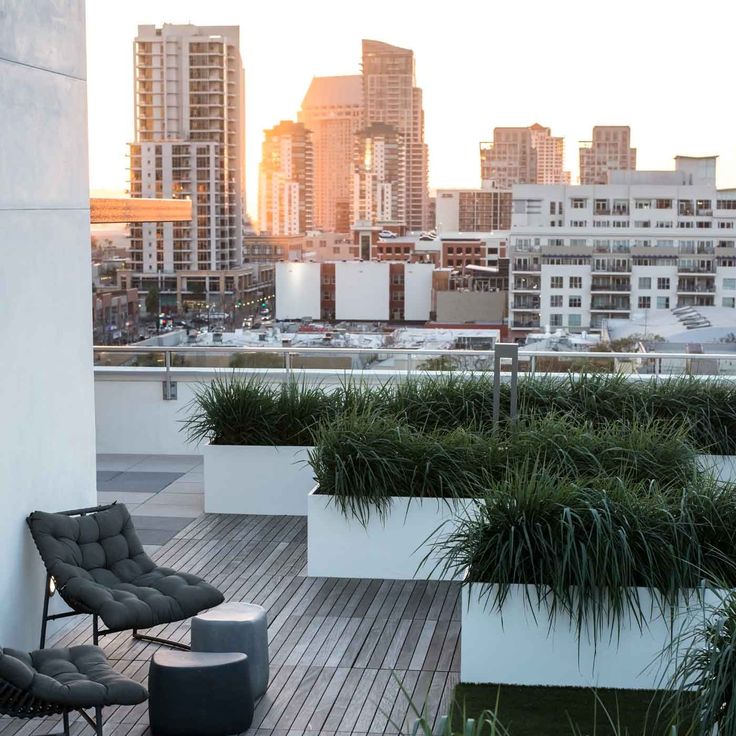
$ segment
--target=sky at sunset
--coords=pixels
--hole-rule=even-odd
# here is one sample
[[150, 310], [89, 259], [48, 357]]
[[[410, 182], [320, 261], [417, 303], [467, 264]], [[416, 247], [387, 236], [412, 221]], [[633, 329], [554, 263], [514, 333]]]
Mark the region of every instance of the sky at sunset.
[[418, 85], [423, 88], [431, 187], [479, 187], [478, 141], [491, 139], [493, 127], [541, 123], [566, 138], [566, 166], [577, 180], [577, 141], [590, 138], [593, 124], [630, 124], [639, 168], [672, 169], [674, 154], [719, 155], [719, 187], [736, 187], [736, 94], [734, 90], [734, 26], [736, 7], [730, 0], [690, 2], [653, 0], [620, 0], [615, 3], [563, 0], [557, 2], [477, 0], [372, 0], [362, 3], [334, 0], [124, 0], [87, 0], [88, 94], [91, 186], [93, 191], [126, 189], [127, 146], [133, 131], [133, 75], [132, 44], [139, 24], [190, 23], [201, 25], [239, 25], [246, 82], [247, 199], [251, 215], [257, 212], [257, 175], [263, 129], [283, 119], [294, 119], [312, 76], [360, 73], [361, 38], [372, 38], [415, 50]]

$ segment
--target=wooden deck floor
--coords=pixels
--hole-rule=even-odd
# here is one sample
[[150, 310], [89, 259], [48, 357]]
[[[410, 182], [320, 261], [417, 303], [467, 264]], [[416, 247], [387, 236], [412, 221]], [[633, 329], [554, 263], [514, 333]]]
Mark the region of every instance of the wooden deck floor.
[[[433, 719], [447, 711], [447, 702], [459, 674], [459, 587], [454, 583], [311, 578], [306, 576], [306, 519], [298, 517], [202, 515], [155, 554], [157, 563], [202, 576], [223, 591], [227, 600], [244, 600], [262, 605], [268, 610], [271, 674], [268, 692], [257, 704], [251, 736], [299, 736], [303, 734], [406, 734], [413, 718], [393, 672], [419, 705], [426, 701]], [[118, 670], [144, 683], [154, 645], [133, 641], [126, 633], [103, 638], [102, 646]], [[105, 709], [106, 736], [143, 736], [149, 734], [147, 705]], [[1, 718], [0, 736], [44, 734], [60, 731], [60, 719], [24, 721]], [[59, 633], [49, 645], [63, 646], [91, 642], [90, 618], [81, 616]], [[189, 627], [187, 622], [159, 628], [160, 636], [188, 641]], [[71, 733], [93, 733], [76, 718]]]

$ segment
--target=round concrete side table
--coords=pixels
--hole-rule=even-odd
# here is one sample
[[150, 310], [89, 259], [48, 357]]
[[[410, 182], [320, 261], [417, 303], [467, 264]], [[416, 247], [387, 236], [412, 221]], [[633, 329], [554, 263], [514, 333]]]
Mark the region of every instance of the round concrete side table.
[[227, 602], [191, 618], [191, 641], [192, 651], [205, 652], [242, 652], [248, 656], [253, 696], [257, 698], [264, 694], [268, 686], [269, 676], [269, 668], [267, 618], [265, 609], [257, 605], [240, 602]]
[[155, 652], [150, 663], [148, 684], [150, 728], [153, 736], [228, 736], [246, 731], [251, 725], [254, 713], [254, 698], [251, 690], [248, 657], [241, 653], [208, 653], [159, 650]]

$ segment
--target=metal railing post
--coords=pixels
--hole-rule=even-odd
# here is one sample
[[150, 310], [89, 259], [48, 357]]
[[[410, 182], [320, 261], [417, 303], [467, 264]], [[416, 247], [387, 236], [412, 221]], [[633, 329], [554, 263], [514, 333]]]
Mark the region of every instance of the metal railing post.
[[171, 380], [171, 348], [164, 348], [164, 367], [165, 373], [163, 385], [163, 400], [177, 400], [177, 389], [176, 382]]
[[493, 408], [493, 428], [497, 430], [500, 420], [500, 397], [501, 375], [501, 359], [510, 359], [511, 363], [510, 382], [510, 402], [509, 417], [511, 422], [515, 422], [517, 418], [518, 408], [517, 394], [518, 390], [518, 345], [514, 343], [496, 343], [494, 350]]
[[284, 354], [284, 361], [285, 369], [287, 376], [287, 378], [291, 379], [291, 354], [288, 350]]

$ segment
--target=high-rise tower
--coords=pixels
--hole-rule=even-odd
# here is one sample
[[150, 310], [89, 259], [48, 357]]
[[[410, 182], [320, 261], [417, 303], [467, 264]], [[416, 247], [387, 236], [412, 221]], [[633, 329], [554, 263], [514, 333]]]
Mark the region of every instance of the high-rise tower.
[[375, 123], [382, 123], [392, 126], [402, 137], [405, 149], [404, 199], [407, 225], [411, 230], [429, 229], [428, 166], [428, 148], [424, 140], [424, 113], [422, 105], [422, 90], [416, 86], [414, 56], [413, 51], [372, 40], [362, 40], [362, 67], [364, 110], [364, 122], [367, 127]]
[[301, 122], [283, 121], [264, 132], [259, 181], [259, 229], [273, 235], [302, 235], [313, 228], [313, 152], [311, 134]]
[[630, 128], [626, 126], [594, 126], [592, 141], [583, 141], [579, 151], [580, 173], [580, 185], [597, 184], [607, 184], [609, 172], [617, 170], [636, 170], [636, 149], [630, 147]]
[[190, 197], [194, 214], [191, 223], [175, 223], [131, 225], [131, 258], [134, 271], [144, 273], [172, 273], [182, 270], [222, 270], [242, 265], [242, 230], [245, 194], [244, 107], [244, 77], [239, 48], [239, 28], [235, 26], [164, 25], [160, 28], [140, 25], [134, 45], [135, 94], [135, 141], [130, 144], [130, 192], [133, 197]]
[[346, 76], [314, 77], [304, 98], [298, 118], [312, 134], [314, 165], [314, 227], [321, 230], [347, 233], [350, 229], [350, 205], [352, 168], [355, 134], [362, 126], [363, 107], [362, 78], [358, 75]]

